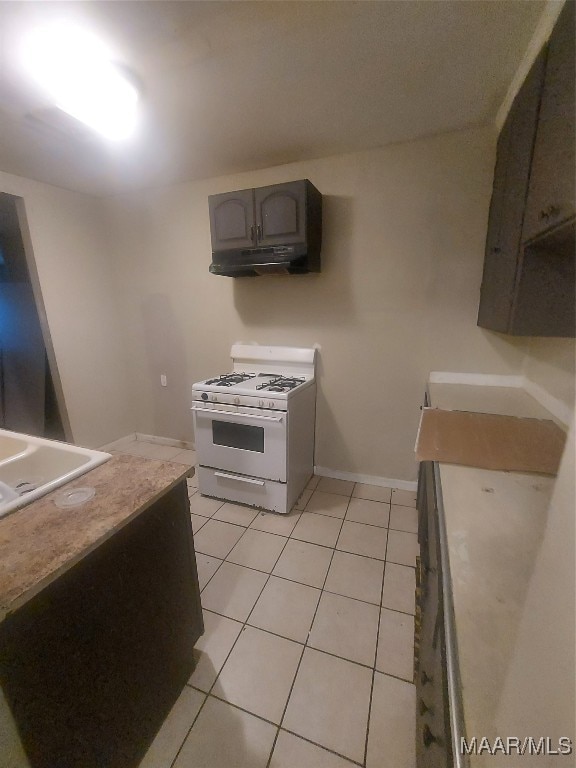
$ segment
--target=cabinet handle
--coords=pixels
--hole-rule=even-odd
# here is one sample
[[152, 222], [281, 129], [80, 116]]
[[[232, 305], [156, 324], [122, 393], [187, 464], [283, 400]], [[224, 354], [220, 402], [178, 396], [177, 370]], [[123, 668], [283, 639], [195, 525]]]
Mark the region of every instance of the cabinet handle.
[[545, 208], [540, 212], [539, 217], [541, 221], [547, 220], [550, 218], [556, 217], [560, 212], [560, 208], [554, 205], [550, 205]]
[[425, 724], [423, 730], [423, 742], [425, 747], [428, 748], [434, 743], [439, 741], [433, 734], [427, 724]]
[[257, 227], [257, 240], [261, 240], [262, 236], [262, 228], [260, 224], [258, 224]]
[[501, 252], [501, 247], [497, 246], [496, 246], [492, 248], [492, 253], [495, 254], [500, 254]]
[[420, 698], [419, 703], [419, 714], [422, 716], [426, 714], [428, 711], [432, 716], [434, 712], [434, 708], [429, 706], [428, 707], [422, 698]]
[[433, 677], [427, 675], [427, 674], [423, 669], [421, 672], [421, 681], [422, 685], [433, 682]]
[[250, 225], [250, 237], [251, 241], [254, 241], [254, 224]]

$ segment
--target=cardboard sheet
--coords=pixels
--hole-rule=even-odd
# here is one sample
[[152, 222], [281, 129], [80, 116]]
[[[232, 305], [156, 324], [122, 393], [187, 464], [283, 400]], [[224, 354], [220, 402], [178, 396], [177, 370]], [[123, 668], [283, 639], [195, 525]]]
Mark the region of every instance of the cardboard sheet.
[[553, 421], [491, 414], [423, 408], [415, 449], [417, 461], [435, 461], [477, 467], [487, 469], [538, 473], [552, 475], [557, 475], [566, 437], [565, 433]]

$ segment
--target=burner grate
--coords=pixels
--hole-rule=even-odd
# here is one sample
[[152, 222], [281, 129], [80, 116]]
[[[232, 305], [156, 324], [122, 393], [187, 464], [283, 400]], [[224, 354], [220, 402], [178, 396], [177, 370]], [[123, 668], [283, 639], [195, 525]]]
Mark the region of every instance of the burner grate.
[[272, 392], [283, 392], [290, 391], [301, 384], [306, 380], [303, 378], [279, 376], [267, 382], [256, 386], [256, 390], [264, 390]]
[[254, 377], [256, 375], [251, 373], [231, 373], [227, 374], [223, 374], [215, 378], [206, 381], [205, 385], [212, 385], [224, 387], [230, 387], [243, 382]]

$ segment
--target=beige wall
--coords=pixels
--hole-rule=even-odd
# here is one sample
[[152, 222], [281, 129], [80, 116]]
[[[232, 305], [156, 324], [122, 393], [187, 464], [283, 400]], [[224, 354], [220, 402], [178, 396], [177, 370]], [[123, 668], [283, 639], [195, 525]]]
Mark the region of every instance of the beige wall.
[[41, 289], [74, 441], [89, 447], [96, 447], [135, 430], [127, 387], [128, 383], [123, 331], [118, 312], [120, 294], [114, 280], [112, 260], [102, 202], [92, 197], [70, 192], [30, 180], [0, 173], [0, 190], [23, 198]]
[[[0, 190], [24, 198], [44, 300], [75, 442], [95, 447], [134, 431], [187, 440], [193, 439], [189, 392], [193, 382], [229, 368], [229, 345], [238, 340], [270, 344], [319, 345], [316, 465], [329, 470], [403, 480], [414, 480], [413, 446], [424, 384], [430, 370], [524, 374], [565, 402], [574, 400], [574, 342], [560, 339], [516, 339], [477, 328], [476, 319], [496, 137], [491, 129], [473, 129], [371, 151], [296, 164], [100, 200], [0, 173]], [[309, 177], [324, 194], [323, 272], [317, 275], [236, 280], [209, 275], [210, 249], [207, 196], [214, 192]], [[160, 387], [160, 373], [168, 374], [168, 388]]]
[[[238, 340], [301, 346], [320, 345], [315, 464], [331, 470], [407, 480], [415, 479], [413, 447], [425, 381], [430, 370], [472, 371], [521, 374], [527, 342], [478, 329], [476, 319], [496, 138], [491, 129], [472, 129], [372, 151], [301, 163], [107, 199], [128, 339], [138, 431], [183, 439], [191, 439], [190, 392], [192, 382], [229, 369], [229, 345]], [[209, 275], [210, 241], [207, 202], [208, 194], [308, 177], [324, 195], [323, 273], [316, 275], [236, 280]], [[160, 387], [160, 373], [168, 374], [168, 388]]]
[[527, 341], [527, 347], [523, 370], [525, 376], [553, 396], [567, 405], [573, 410], [575, 395], [575, 375], [576, 347], [574, 339], [544, 338], [532, 338]]

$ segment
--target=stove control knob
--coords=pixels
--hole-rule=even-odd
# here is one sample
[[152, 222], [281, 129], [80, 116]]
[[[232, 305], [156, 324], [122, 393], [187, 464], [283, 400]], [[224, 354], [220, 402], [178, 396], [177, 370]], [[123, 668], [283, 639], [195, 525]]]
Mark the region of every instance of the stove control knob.
[[235, 396], [233, 401], [236, 405], [240, 404], [240, 398], [237, 396]]
[[217, 395], [212, 395], [212, 397], [211, 398], [213, 402], [217, 402]]
[[202, 400], [207, 400], [208, 398], [208, 394], [205, 392], [204, 391], [201, 395]]
[[265, 404], [263, 400], [259, 400], [258, 403], [258, 407], [264, 407]]
[[275, 404], [273, 401], [269, 401], [268, 403], [268, 407], [272, 409], [274, 408]]

